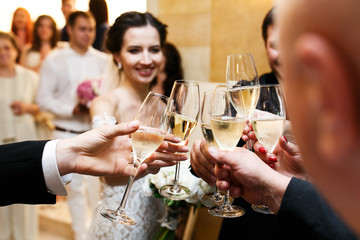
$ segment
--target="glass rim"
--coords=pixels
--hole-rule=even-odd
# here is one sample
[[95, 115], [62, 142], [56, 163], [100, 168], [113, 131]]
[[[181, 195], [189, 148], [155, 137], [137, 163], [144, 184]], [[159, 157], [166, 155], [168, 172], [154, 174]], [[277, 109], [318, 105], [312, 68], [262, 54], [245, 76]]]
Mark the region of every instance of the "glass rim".
[[278, 87], [282, 86], [278, 83], [276, 84], [262, 84], [258, 86], [260, 87]]
[[169, 99], [169, 97], [165, 95], [158, 93], [150, 91], [149, 92], [147, 96], [151, 94], [157, 96], [158, 96], [165, 99]]
[[246, 52], [242, 53], [239, 53], [227, 55], [227, 58], [231, 57], [242, 56], [246, 56], [247, 55], [252, 57], [253, 59], [253, 56], [251, 52]]
[[185, 85], [195, 85], [199, 86], [199, 85], [198, 81], [194, 80], [186, 80], [178, 79], [180, 80], [175, 80], [174, 84], [181, 83]]
[[[231, 85], [227, 85], [228, 88], [226, 89], [229, 91], [233, 91], [245, 89], [255, 88], [259, 88], [263, 85], [254, 85], [244, 86], [240, 86], [232, 87]], [[228, 87], [230, 86], [231, 88]], [[234, 84], [233, 86], [235, 86]]]

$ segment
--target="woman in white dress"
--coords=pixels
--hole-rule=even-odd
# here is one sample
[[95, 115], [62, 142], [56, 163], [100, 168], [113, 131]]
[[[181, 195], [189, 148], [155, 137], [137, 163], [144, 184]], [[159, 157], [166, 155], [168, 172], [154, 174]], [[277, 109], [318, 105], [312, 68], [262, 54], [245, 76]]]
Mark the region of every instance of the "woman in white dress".
[[20, 59], [20, 64], [38, 73], [43, 61], [48, 54], [57, 46], [58, 38], [58, 31], [55, 22], [51, 16], [46, 15], [42, 15], [37, 18], [34, 25], [32, 43], [26, 45]]
[[[113, 54], [113, 60], [108, 68], [116, 71], [108, 71], [104, 78], [102, 89], [103, 94], [92, 102], [90, 112], [93, 117], [93, 126], [96, 127], [103, 124], [113, 124], [117, 122], [128, 122], [134, 119], [138, 110], [149, 91], [151, 82], [157, 76], [162, 59], [162, 48], [166, 38], [166, 26], [159, 21], [149, 13], [127, 12], [118, 17], [113, 26], [109, 29], [106, 44], [107, 50]], [[127, 203], [126, 212], [137, 220], [137, 226], [127, 226], [111, 222], [99, 215], [99, 210], [104, 209], [117, 209], [126, 187], [127, 178], [116, 177], [106, 178], [103, 182], [102, 198], [92, 223], [89, 229], [89, 239], [106, 239], [110, 240], [131, 239], [153, 239], [160, 226], [159, 220], [163, 215], [164, 207], [161, 200], [153, 197], [145, 197], [143, 192], [144, 178], [140, 178], [134, 182]], [[170, 154], [170, 159], [174, 160], [185, 159], [185, 156]], [[171, 160], [171, 164], [176, 163]]]
[[[20, 59], [20, 64], [25, 67], [39, 73], [43, 61], [57, 45], [58, 41], [58, 31], [55, 22], [51, 16], [47, 15], [42, 15], [37, 18], [34, 25], [32, 43], [25, 46], [22, 52]], [[52, 131], [55, 127], [52, 122], [53, 116], [50, 112], [43, 112], [37, 116], [37, 132], [39, 139], [50, 139], [52, 135]]]
[[[15, 39], [8, 33], [0, 32], [0, 125], [0, 145], [17, 141], [33, 140], [37, 140], [36, 132], [35, 117], [39, 112], [38, 106], [34, 103], [39, 79], [36, 73], [21, 66], [16, 64], [16, 59], [19, 53]], [[17, 204], [0, 208], [0, 239], [19, 240], [37, 240], [37, 217], [36, 206]]]

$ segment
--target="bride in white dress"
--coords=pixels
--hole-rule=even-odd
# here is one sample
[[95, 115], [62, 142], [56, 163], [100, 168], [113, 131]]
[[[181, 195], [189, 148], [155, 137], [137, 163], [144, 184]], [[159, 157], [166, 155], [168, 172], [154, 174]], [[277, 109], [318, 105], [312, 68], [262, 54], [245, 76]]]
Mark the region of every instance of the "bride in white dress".
[[[90, 110], [93, 120], [94, 127], [106, 124], [115, 124], [115, 122], [128, 122], [134, 119], [136, 114], [148, 92], [150, 84], [158, 73], [163, 56], [161, 48], [165, 42], [166, 34], [166, 26], [160, 22], [149, 13], [128, 12], [121, 15], [109, 30], [105, 47], [113, 54], [113, 61], [109, 67], [102, 86], [102, 94], [92, 102]], [[88, 239], [106, 239], [110, 240], [125, 239], [153, 239], [160, 227], [159, 219], [164, 215], [164, 207], [161, 200], [153, 197], [145, 197], [143, 192], [144, 178], [137, 179], [133, 185], [126, 206], [126, 213], [136, 219], [138, 225], [128, 226], [111, 222], [102, 217], [98, 212], [102, 209], [116, 209], [119, 205], [126, 187], [127, 178], [115, 177], [107, 177], [102, 180], [103, 189], [101, 199], [88, 233]], [[185, 160], [184, 156], [169, 154], [168, 158], [180, 159]], [[116, 71], [110, 71], [113, 67]], [[170, 164], [176, 163], [172, 160]], [[161, 158], [158, 154], [157, 159]]]

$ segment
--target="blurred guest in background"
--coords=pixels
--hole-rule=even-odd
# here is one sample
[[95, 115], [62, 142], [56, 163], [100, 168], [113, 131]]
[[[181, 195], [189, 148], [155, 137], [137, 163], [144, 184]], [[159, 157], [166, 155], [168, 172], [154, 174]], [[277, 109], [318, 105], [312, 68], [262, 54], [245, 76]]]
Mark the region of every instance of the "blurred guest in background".
[[[11, 27], [11, 31], [15, 34], [18, 45], [21, 51], [22, 51], [26, 44], [31, 44], [32, 38], [32, 28], [33, 24], [29, 13], [25, 8], [17, 8], [14, 13]], [[20, 58], [20, 55], [17, 57]]]
[[[16, 41], [12, 34], [0, 32], [0, 127], [0, 144], [8, 143], [27, 140], [37, 140], [36, 132], [35, 117], [39, 112], [39, 107], [35, 104], [35, 100], [38, 84], [38, 75], [34, 72], [16, 64], [16, 60], [20, 52]], [[37, 212], [35, 206], [19, 204], [0, 208], [0, 239], [29, 240], [37, 240]]]
[[278, 42], [276, 28], [274, 20], [274, 9], [272, 7], [266, 15], [263, 21], [262, 28], [262, 36], [265, 44], [265, 48], [268, 61], [271, 71], [270, 73], [266, 73], [260, 76], [259, 80], [261, 84], [277, 84], [278, 80], [281, 76], [279, 59]]
[[105, 35], [109, 27], [108, 22], [108, 11], [107, 4], [105, 0], [90, 0], [89, 3], [89, 10], [92, 14], [95, 20], [96, 24], [96, 32], [95, 39], [93, 45], [94, 48], [98, 50], [103, 51], [104, 49], [104, 41]]
[[27, 46], [24, 50], [20, 59], [20, 64], [37, 72], [39, 72], [42, 62], [49, 53], [56, 47], [58, 40], [58, 34], [56, 24], [52, 17], [47, 15], [40, 15], [35, 22], [33, 31], [32, 44]]
[[[37, 72], [39, 72], [43, 61], [48, 54], [57, 46], [58, 40], [58, 31], [55, 22], [51, 16], [47, 15], [40, 15], [35, 22], [33, 31], [32, 44], [30, 45], [28, 44], [23, 51], [20, 60], [20, 64], [24, 66]], [[37, 115], [37, 123], [38, 139], [50, 139], [54, 126], [52, 122], [53, 117], [51, 113], [43, 111]]]
[[65, 21], [65, 25], [60, 31], [60, 41], [68, 42], [69, 40], [69, 36], [66, 28], [68, 23], [68, 18], [71, 13], [75, 11], [75, 8], [76, 0], [60, 0], [62, 1], [61, 10], [64, 16]]

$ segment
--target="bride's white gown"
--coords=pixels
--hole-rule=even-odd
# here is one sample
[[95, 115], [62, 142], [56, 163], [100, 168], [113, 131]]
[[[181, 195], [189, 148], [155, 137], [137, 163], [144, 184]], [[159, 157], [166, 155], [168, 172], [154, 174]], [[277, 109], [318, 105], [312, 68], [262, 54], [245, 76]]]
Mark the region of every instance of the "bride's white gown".
[[95, 211], [94, 217], [88, 232], [88, 239], [95, 240], [120, 240], [124, 239], [129, 240], [146, 240], [153, 239], [160, 227], [159, 219], [161, 219], [164, 214], [164, 207], [161, 200], [152, 196], [150, 197], [145, 196], [143, 190], [143, 185], [146, 178], [142, 178], [134, 182], [127, 201], [125, 210], [126, 214], [137, 220], [137, 224], [128, 226], [117, 223], [114, 223], [106, 219], [99, 214], [102, 209], [117, 209], [120, 203], [126, 188], [126, 186], [110, 186], [103, 182], [102, 185], [103, 190], [101, 194], [101, 199]]

